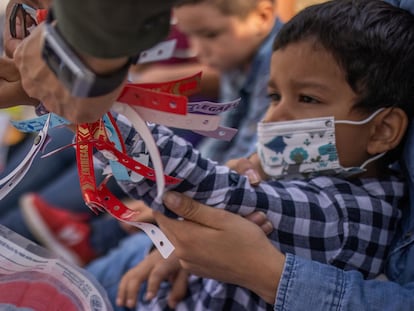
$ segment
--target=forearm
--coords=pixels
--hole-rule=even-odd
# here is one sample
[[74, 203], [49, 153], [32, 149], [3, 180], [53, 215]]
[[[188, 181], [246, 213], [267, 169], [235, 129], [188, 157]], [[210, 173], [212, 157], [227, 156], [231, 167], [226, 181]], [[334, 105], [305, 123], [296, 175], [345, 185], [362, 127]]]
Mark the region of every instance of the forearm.
[[345, 271], [332, 266], [311, 261], [299, 258], [292, 255], [287, 255], [285, 266], [279, 285], [275, 303], [274, 310], [280, 311], [285, 310], [295, 311], [296, 310], [322, 310], [326, 311], [333, 310], [371, 310], [394, 311], [414, 310], [414, 301], [413, 297], [414, 289], [414, 282], [401, 286], [395, 283], [376, 280], [372, 280], [368, 281], [364, 280], [361, 274], [355, 271]]

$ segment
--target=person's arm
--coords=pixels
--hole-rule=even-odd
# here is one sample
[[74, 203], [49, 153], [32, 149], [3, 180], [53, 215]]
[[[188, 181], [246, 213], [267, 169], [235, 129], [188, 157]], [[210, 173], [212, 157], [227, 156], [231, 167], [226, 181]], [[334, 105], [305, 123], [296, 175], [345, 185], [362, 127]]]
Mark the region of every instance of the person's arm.
[[[73, 0], [75, 1], [55, 0], [53, 4], [53, 10], [59, 32], [70, 47], [79, 57], [95, 74], [110, 75], [125, 66], [129, 57], [137, 55], [142, 51], [151, 47], [167, 36], [170, 25], [170, 10], [173, 2], [158, 0], [148, 2], [131, 0], [125, 0], [121, 2], [92, 0], [88, 1]], [[85, 98], [72, 96], [52, 72], [41, 57], [44, 40], [44, 24], [40, 24], [28, 37], [19, 44], [14, 54], [15, 61], [22, 77], [22, 85], [30, 97], [39, 99], [48, 110], [56, 113], [75, 123], [91, 122], [96, 120], [108, 111], [118, 96], [123, 84], [106, 94], [99, 96]]]
[[[111, 92], [101, 96], [82, 98], [84, 97], [74, 97], [69, 92], [48, 67], [41, 57], [41, 52], [43, 43], [43, 39], [44, 24], [41, 24], [34, 29], [32, 33], [21, 42], [17, 47], [14, 53], [14, 60], [20, 73], [23, 88], [30, 97], [38, 99], [48, 110], [61, 116], [73, 123], [82, 123], [95, 121], [108, 111], [117, 98], [123, 86], [121, 85]], [[92, 57], [88, 60], [102, 70], [109, 71], [118, 66], [117, 62], [121, 59], [95, 59]]]
[[275, 248], [257, 226], [237, 215], [200, 204], [181, 194], [169, 192], [164, 195], [164, 203], [172, 211], [185, 219], [183, 221], [171, 219], [158, 212], [154, 212], [155, 219], [175, 247], [175, 253], [179, 258], [183, 267], [191, 273], [248, 288], [260, 296], [267, 302], [273, 304], [275, 310], [301, 311], [306, 310], [320, 311], [355, 310], [384, 310], [395, 311], [414, 310], [414, 283], [401, 286], [395, 283], [376, 280], [365, 281], [359, 272], [341, 270], [332, 266], [303, 259], [289, 254], [285, 256]]
[[355, 271], [346, 271], [324, 264], [304, 259], [297, 256], [287, 255], [284, 270], [278, 286], [278, 294], [276, 298], [274, 310], [288, 310], [292, 311], [307, 310], [344, 310], [363, 310], [404, 311], [414, 310], [414, 282], [409, 283], [402, 285], [389, 281], [377, 280], [364, 280], [361, 274]]

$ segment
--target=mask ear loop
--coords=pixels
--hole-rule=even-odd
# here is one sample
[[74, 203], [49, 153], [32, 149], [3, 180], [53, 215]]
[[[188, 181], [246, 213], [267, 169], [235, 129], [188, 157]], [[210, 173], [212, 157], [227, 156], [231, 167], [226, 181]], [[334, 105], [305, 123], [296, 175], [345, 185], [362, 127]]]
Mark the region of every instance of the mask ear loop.
[[[365, 119], [360, 121], [340, 120], [335, 121], [335, 124], [342, 124], [361, 125], [366, 124], [370, 122], [373, 119], [381, 112], [385, 110], [385, 108], [380, 108], [372, 114], [372, 115]], [[370, 163], [382, 157], [387, 153], [385, 152], [378, 154], [366, 160], [360, 167], [361, 169], [365, 169], [366, 166]]]
[[381, 112], [385, 110], [385, 108], [380, 108], [372, 114], [372, 115], [365, 119], [360, 121], [341, 120], [335, 120], [335, 124], [343, 124], [360, 125], [366, 124], [368, 123], [374, 118]]
[[385, 152], [378, 154], [366, 160], [360, 167], [361, 169], [365, 169], [366, 166], [370, 163], [382, 157], [387, 153]]

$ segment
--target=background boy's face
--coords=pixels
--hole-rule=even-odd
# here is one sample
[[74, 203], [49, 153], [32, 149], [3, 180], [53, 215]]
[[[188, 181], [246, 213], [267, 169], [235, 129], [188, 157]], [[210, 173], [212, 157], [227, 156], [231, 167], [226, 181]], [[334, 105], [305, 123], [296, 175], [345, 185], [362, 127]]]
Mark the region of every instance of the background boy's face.
[[262, 39], [258, 34], [256, 23], [257, 16], [251, 14], [243, 20], [234, 16], [223, 15], [216, 7], [206, 3], [187, 5], [174, 9], [174, 16], [177, 21], [177, 25], [180, 30], [188, 36], [193, 46], [198, 53], [200, 61], [220, 71], [224, 71], [243, 66], [248, 64], [254, 54]]
[[[271, 71], [268, 93], [272, 101], [265, 115], [264, 122], [284, 121], [329, 116], [334, 116], [336, 120], [352, 120], [359, 121], [364, 119], [369, 115], [352, 108], [358, 98], [346, 81], [344, 73], [332, 55], [323, 48], [308, 41], [303, 41], [296, 43], [292, 43], [283, 49], [275, 51], [272, 56]], [[359, 166], [367, 159], [366, 146], [369, 133], [366, 129], [366, 125], [354, 125], [336, 124], [336, 142], [341, 166]]]

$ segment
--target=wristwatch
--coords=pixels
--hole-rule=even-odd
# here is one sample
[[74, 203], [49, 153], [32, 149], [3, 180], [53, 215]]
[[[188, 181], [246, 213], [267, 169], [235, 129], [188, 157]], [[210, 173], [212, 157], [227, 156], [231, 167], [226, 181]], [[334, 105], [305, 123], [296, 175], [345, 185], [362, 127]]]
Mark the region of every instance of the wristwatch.
[[42, 51], [42, 58], [60, 81], [69, 91], [73, 96], [80, 97], [91, 97], [100, 96], [109, 93], [121, 85], [127, 74], [131, 61], [128, 61], [123, 67], [112, 73], [107, 75], [100, 75], [95, 73], [86, 65], [82, 61], [76, 53], [67, 42], [60, 33], [56, 24], [51, 24], [54, 19], [52, 9], [50, 9], [45, 23], [44, 38], [44, 43]]

